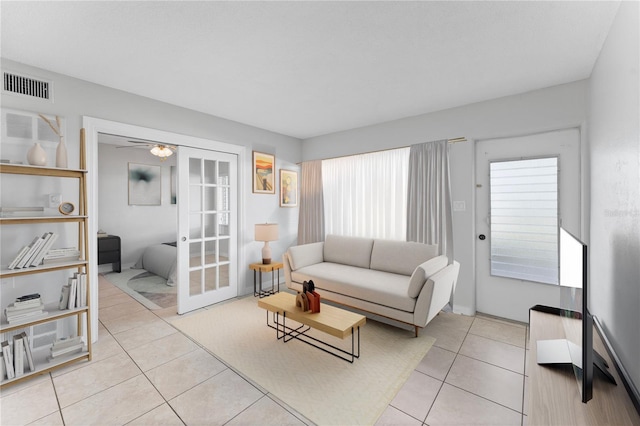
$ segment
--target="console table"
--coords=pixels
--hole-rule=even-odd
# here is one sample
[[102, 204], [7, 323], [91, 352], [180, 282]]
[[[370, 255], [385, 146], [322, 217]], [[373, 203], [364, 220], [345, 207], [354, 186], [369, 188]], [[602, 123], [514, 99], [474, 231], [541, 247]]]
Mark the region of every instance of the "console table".
[[112, 264], [112, 271], [120, 273], [121, 271], [121, 241], [119, 236], [109, 235], [102, 237], [98, 237], [98, 265], [110, 263]]
[[640, 425], [640, 419], [610, 356], [600, 336], [594, 326], [593, 347], [608, 363], [610, 372], [617, 382], [617, 386], [610, 383], [594, 368], [593, 397], [588, 403], [582, 403], [579, 386], [571, 366], [545, 366], [537, 364], [537, 340], [566, 339], [563, 321], [577, 321], [542, 312], [530, 311], [530, 352], [528, 358], [528, 425]]

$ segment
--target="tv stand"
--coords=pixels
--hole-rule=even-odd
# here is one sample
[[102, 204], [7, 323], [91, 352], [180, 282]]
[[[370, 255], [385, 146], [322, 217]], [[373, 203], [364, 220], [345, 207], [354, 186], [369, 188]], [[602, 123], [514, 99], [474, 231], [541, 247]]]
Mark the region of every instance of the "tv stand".
[[[567, 339], [555, 339], [551, 340], [539, 340], [536, 342], [537, 346], [537, 363], [543, 365], [572, 364], [580, 370], [582, 370], [582, 348], [578, 345]], [[542, 305], [536, 305], [530, 310], [557, 316], [563, 318], [584, 320], [582, 312]], [[608, 370], [609, 365], [605, 359], [593, 348], [591, 358], [594, 366], [597, 367], [612, 384], [617, 385], [615, 380]], [[587, 321], [592, 325], [592, 316], [588, 315]]]
[[[567, 339], [565, 328], [566, 322], [574, 321], [579, 324], [579, 319], [562, 317], [550, 312], [543, 312], [532, 309], [530, 313], [529, 350], [527, 370], [528, 378], [526, 393], [529, 403], [525, 405], [528, 425], [601, 425], [605, 424], [628, 425], [640, 425], [640, 416], [624, 386], [616, 386], [605, 380], [599, 375], [595, 375], [593, 382], [593, 398], [587, 403], [582, 403], [579, 386], [572, 368], [566, 365], [559, 365], [557, 369], [537, 364], [538, 354], [537, 341], [544, 340]], [[614, 366], [600, 335], [594, 331], [593, 336], [593, 347], [601, 356], [603, 364]], [[621, 381], [617, 368], [609, 368], [609, 372], [617, 383]]]
[[[539, 340], [536, 342], [537, 346], [537, 363], [540, 365], [572, 364], [582, 371], [581, 347], [566, 339], [554, 339], [552, 340]], [[611, 384], [617, 385], [615, 379], [608, 370], [609, 364], [594, 348], [593, 353], [593, 365], [599, 369]]]

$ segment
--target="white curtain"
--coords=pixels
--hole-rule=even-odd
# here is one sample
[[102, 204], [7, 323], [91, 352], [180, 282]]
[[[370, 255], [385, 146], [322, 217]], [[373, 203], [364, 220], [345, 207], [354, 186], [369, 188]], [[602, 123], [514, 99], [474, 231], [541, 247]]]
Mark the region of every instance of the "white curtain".
[[324, 223], [323, 200], [322, 175], [322, 160], [310, 161], [301, 163], [300, 198], [299, 216], [298, 227], [298, 244], [304, 244], [324, 241]]
[[339, 158], [322, 161], [322, 175], [326, 234], [404, 240], [406, 233], [406, 215], [409, 148], [397, 149]]
[[420, 144], [410, 146], [407, 221], [407, 230], [406, 237], [407, 241], [414, 241], [429, 244], [438, 244], [440, 253], [448, 256], [450, 264], [453, 260], [452, 204], [450, 189], [449, 158], [449, 147], [446, 140]]

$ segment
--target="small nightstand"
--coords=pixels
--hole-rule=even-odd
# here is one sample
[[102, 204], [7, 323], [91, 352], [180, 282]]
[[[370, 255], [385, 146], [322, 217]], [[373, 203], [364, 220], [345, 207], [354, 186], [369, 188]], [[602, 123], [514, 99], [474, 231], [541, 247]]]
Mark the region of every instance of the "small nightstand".
[[[254, 263], [250, 264], [249, 269], [254, 270], [254, 297], [260, 296], [261, 298], [279, 292], [280, 269], [284, 267], [282, 262], [273, 262], [269, 264], [265, 264], [261, 263]], [[262, 272], [272, 272], [272, 283], [271, 290], [262, 290]], [[278, 271], [277, 276], [278, 276], [277, 283], [274, 278], [276, 269]], [[257, 273], [259, 273], [259, 287], [257, 284]]]
[[121, 271], [121, 241], [119, 236], [108, 235], [104, 237], [98, 237], [98, 265], [110, 263], [112, 264], [112, 271], [120, 273]]

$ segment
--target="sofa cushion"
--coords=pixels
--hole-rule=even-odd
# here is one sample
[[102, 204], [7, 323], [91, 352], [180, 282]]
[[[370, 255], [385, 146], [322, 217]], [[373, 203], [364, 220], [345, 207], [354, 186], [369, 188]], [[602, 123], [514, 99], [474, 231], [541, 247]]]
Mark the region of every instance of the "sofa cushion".
[[288, 250], [288, 254], [292, 270], [295, 270], [309, 265], [323, 262], [323, 242], [316, 242], [318, 243], [313, 243], [290, 247]]
[[371, 269], [411, 276], [417, 266], [437, 255], [438, 245], [430, 245], [414, 242], [409, 242], [389, 240], [379, 240], [374, 240], [371, 256]]
[[429, 260], [418, 266], [413, 273], [410, 279], [408, 290], [408, 297], [416, 298], [419, 295], [426, 280], [433, 275], [447, 266], [448, 262], [448, 257], [444, 255], [440, 255]]
[[324, 244], [324, 261], [328, 262], [354, 266], [362, 268], [370, 268], [371, 252], [373, 244], [373, 239], [356, 237], [349, 237], [333, 235], [327, 235]]
[[313, 280], [317, 291], [322, 295], [322, 290], [325, 290], [408, 312], [414, 312], [416, 299], [407, 297], [409, 277], [401, 275], [333, 263], [324, 262], [319, 264], [311, 265], [292, 272], [292, 279], [300, 283], [304, 281]]

